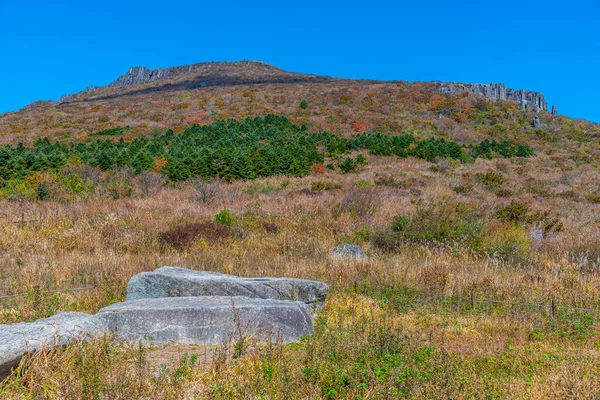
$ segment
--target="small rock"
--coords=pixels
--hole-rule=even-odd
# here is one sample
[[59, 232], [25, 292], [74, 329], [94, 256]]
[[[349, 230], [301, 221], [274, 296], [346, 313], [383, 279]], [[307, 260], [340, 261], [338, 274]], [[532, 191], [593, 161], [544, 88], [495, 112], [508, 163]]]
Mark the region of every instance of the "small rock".
[[535, 116], [532, 122], [533, 127], [535, 128], [539, 128], [541, 124], [540, 121], [539, 117], [537, 116]]
[[106, 333], [106, 326], [95, 316], [83, 313], [73, 312], [63, 312], [47, 318], [28, 323], [20, 323], [8, 325], [0, 325], [0, 379], [9, 375], [12, 368], [18, 365], [22, 357], [30, 353], [34, 353], [45, 347], [49, 347], [66, 345], [78, 340], [88, 340]]
[[530, 235], [530, 239], [538, 241], [540, 241], [544, 239], [544, 235], [543, 230], [539, 229], [534, 229], [536, 230], [531, 231]]
[[117, 337], [123, 338], [134, 343], [139, 341], [160, 345], [171, 343], [210, 345], [223, 343], [239, 335], [238, 327], [242, 327], [242, 334], [252, 336], [260, 341], [276, 340], [279, 336], [284, 343], [296, 342], [303, 336], [315, 334], [309, 308], [302, 302], [240, 297], [208, 296], [206, 297], [177, 297], [142, 299], [113, 304], [100, 310], [97, 316], [105, 322], [110, 330], [115, 332]]
[[360, 246], [345, 243], [340, 245], [336, 247], [332, 250], [332, 258], [337, 259], [343, 259], [362, 260], [367, 258]]

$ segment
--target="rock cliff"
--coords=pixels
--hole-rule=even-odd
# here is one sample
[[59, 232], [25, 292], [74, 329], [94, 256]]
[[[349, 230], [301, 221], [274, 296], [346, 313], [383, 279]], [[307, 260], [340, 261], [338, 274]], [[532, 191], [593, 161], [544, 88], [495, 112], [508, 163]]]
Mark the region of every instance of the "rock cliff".
[[523, 109], [532, 109], [538, 112], [541, 110], [548, 111], [548, 106], [543, 94], [537, 92], [522, 90], [507, 89], [505, 85], [501, 83], [481, 84], [466, 84], [442, 83], [440, 89], [440, 93], [457, 94], [465, 91], [479, 94], [494, 100], [509, 100], [517, 102]]
[[[149, 83], [158, 81], [193, 72], [200, 72], [205, 73], [209, 72], [214, 65], [224, 65], [229, 63], [204, 62], [190, 65], [173, 67], [161, 69], [149, 69], [145, 67], [133, 67], [126, 73], [107, 86], [111, 87], [121, 87]], [[254, 65], [264, 67], [268, 67], [277, 70], [277, 68], [262, 62], [256, 61], [242, 61], [228, 64], [241, 64]]]

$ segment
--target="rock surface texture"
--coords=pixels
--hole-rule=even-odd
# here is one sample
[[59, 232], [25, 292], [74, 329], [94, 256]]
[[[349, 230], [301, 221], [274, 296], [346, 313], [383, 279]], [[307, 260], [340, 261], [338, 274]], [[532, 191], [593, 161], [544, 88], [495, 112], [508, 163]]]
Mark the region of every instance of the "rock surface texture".
[[548, 111], [547, 103], [544, 97], [541, 93], [532, 91], [507, 89], [505, 85], [501, 83], [481, 84], [449, 84], [443, 83], [439, 90], [443, 94], [458, 94], [466, 91], [479, 94], [494, 100], [509, 100], [518, 103], [522, 109], [532, 109], [537, 112], [541, 110]]
[[69, 344], [76, 340], [87, 340], [106, 333], [106, 327], [102, 321], [95, 316], [83, 313], [71, 312], [63, 312], [47, 318], [28, 323], [20, 323], [8, 325], [0, 325], [0, 378], [6, 377], [10, 373], [11, 369], [17, 365], [23, 356], [36, 352], [45, 347]]
[[333, 249], [331, 254], [332, 258], [337, 259], [342, 259], [359, 260], [366, 259], [366, 256], [360, 246], [350, 244], [342, 244], [338, 246]]
[[295, 342], [303, 336], [313, 334], [314, 330], [309, 308], [302, 302], [236, 297], [209, 296], [207, 297], [178, 297], [143, 299], [114, 304], [100, 310], [97, 315], [117, 336], [132, 342], [140, 341], [157, 345], [172, 343], [210, 345], [222, 343], [239, 337], [240, 333], [244, 335], [250, 335], [259, 340], [279, 339], [284, 343]]
[[69, 344], [76, 340], [88, 340], [109, 332], [132, 343], [140, 341], [157, 345], [172, 343], [210, 345], [223, 343], [250, 336], [259, 341], [296, 342], [303, 336], [314, 334], [311, 312], [322, 307], [329, 289], [328, 285], [322, 282], [289, 278], [243, 278], [214, 272], [198, 271], [175, 267], [162, 267], [154, 271], [138, 274], [130, 280], [127, 291], [127, 301], [102, 308], [97, 315], [72, 312], [60, 313], [52, 317], [29, 323], [20, 323], [9, 325], [0, 325], [0, 379], [8, 376], [12, 368], [18, 364], [23, 356], [41, 349]]
[[[122, 87], [150, 83], [159, 81], [174, 77], [180, 76], [194, 72], [208, 73], [214, 65], [225, 64], [228, 63], [223, 63], [206, 62], [182, 66], [178, 66], [161, 69], [149, 69], [143, 66], [133, 67], [126, 73], [121, 76], [116, 80], [108, 85], [110, 87]], [[268, 66], [267, 64], [257, 61], [241, 61], [237, 64], [251, 64]]]
[[213, 272], [197, 271], [175, 267], [161, 267], [152, 272], [144, 272], [133, 277], [129, 282], [127, 290], [127, 300], [170, 297], [221, 296], [243, 296], [251, 298], [282, 300], [296, 300], [306, 303], [312, 310], [322, 307], [329, 289], [328, 285], [322, 282], [290, 278], [245, 278]]

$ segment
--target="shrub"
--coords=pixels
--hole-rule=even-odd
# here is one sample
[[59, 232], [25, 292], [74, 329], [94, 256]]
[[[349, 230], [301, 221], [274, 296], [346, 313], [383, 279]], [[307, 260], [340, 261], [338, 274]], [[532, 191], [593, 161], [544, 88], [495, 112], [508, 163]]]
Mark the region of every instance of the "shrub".
[[487, 139], [477, 145], [471, 147], [471, 155], [475, 157], [481, 157], [492, 158], [496, 153], [505, 158], [520, 157], [531, 157], [534, 153], [533, 151], [529, 146], [521, 144], [514, 143], [507, 141], [497, 142], [494, 140], [490, 142]]
[[226, 226], [230, 227], [234, 224], [235, 217], [229, 210], [225, 209], [224, 209], [218, 213], [215, 217], [215, 221]]
[[262, 226], [265, 231], [265, 232], [274, 234], [279, 232], [279, 228], [276, 224], [267, 222], [263, 222], [262, 225]]
[[531, 244], [528, 231], [521, 226], [504, 223], [490, 229], [486, 237], [482, 246], [483, 251], [487, 253], [491, 256], [504, 262], [520, 264], [526, 262], [530, 253]]
[[120, 135], [124, 132], [128, 131], [131, 128], [128, 126], [124, 127], [118, 127], [97, 132], [92, 134], [92, 136], [115, 136]]
[[486, 187], [494, 189], [494, 188], [498, 188], [506, 181], [501, 173], [493, 172], [488, 172], [486, 173], [477, 173], [475, 176], [476, 180]]
[[227, 238], [231, 236], [231, 231], [228, 226], [211, 222], [206, 222], [202, 223], [195, 223], [179, 225], [169, 230], [159, 234], [159, 239], [169, 245], [178, 249], [183, 249], [196, 239], [201, 238], [210, 241], [216, 241]]
[[415, 214], [410, 216], [402, 215], [397, 216], [393, 226], [393, 230], [400, 240], [407, 240], [413, 242], [433, 242], [445, 244], [464, 246], [473, 249], [478, 249], [485, 233], [484, 225], [481, 221], [481, 216], [473, 209], [464, 203], [454, 202], [448, 199], [427, 202], [418, 201]]
[[358, 165], [355, 161], [355, 160], [350, 157], [346, 157], [343, 162], [338, 164], [338, 166], [343, 173], [348, 173], [356, 171]]
[[511, 203], [505, 206], [498, 206], [495, 215], [497, 218], [507, 222], [520, 223], [531, 223], [530, 219], [527, 214], [530, 212], [530, 208], [527, 204], [517, 201], [512, 201]]
[[542, 230], [546, 234], [552, 232], [561, 232], [563, 225], [558, 218], [551, 217], [549, 212], [545, 211], [531, 211], [529, 206], [527, 204], [516, 201], [512, 201], [509, 205], [497, 207], [495, 217], [503, 221], [512, 223], [516, 225], [527, 226], [533, 226]]
[[309, 105], [307, 101], [306, 100], [302, 100], [300, 103], [300, 108], [303, 109], [307, 109]]
[[39, 200], [47, 200], [49, 197], [50, 192], [49, 189], [48, 184], [45, 182], [39, 182], [37, 186], [35, 191], [36, 193], [36, 198]]
[[369, 235], [369, 239], [372, 244], [377, 248], [386, 252], [392, 252], [396, 250], [400, 246], [400, 242], [398, 239], [398, 235], [392, 230], [379, 230]]
[[131, 196], [133, 189], [132, 180], [134, 176], [134, 172], [132, 168], [128, 167], [125, 167], [115, 171], [109, 171], [104, 179], [104, 184], [107, 194], [113, 199], [117, 199]]
[[590, 194], [586, 196], [586, 200], [587, 200], [590, 202], [598, 204], [600, 203], [600, 195], [594, 194]]
[[504, 188], [500, 188], [495, 191], [496, 196], [501, 197], [510, 197], [514, 194], [513, 193], [510, 189]]
[[359, 166], [367, 164], [366, 158], [360, 153], [355, 159], [348, 157], [345, 158], [342, 163], [339, 163], [338, 166], [343, 173], [347, 173], [354, 172], [358, 170]]
[[461, 185], [453, 186], [452, 189], [455, 193], [460, 194], [464, 194], [469, 193], [472, 189], [471, 185], [467, 185], [469, 184], [465, 185]]
[[314, 191], [325, 191], [329, 190], [340, 189], [341, 185], [336, 183], [325, 181], [316, 181], [318, 182], [313, 182], [311, 185], [311, 189]]
[[409, 180], [400, 180], [390, 175], [381, 175], [376, 178], [374, 184], [380, 186], [384, 186], [391, 187], [397, 189], [407, 189], [413, 186], [413, 182]]
[[325, 173], [325, 165], [321, 164], [315, 164], [313, 167], [313, 172], [317, 175], [321, 175]]
[[372, 189], [367, 187], [355, 187], [342, 199], [341, 206], [344, 211], [349, 212], [352, 216], [361, 217], [367, 216], [373, 213], [376, 209], [377, 199]]

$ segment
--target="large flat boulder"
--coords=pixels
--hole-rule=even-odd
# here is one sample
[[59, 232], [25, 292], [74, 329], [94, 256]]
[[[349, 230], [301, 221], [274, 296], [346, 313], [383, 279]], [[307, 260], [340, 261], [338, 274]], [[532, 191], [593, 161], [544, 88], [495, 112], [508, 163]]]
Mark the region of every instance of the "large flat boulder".
[[12, 368], [18, 364], [23, 356], [49, 347], [66, 345], [78, 340], [87, 340], [106, 333], [106, 327], [101, 320], [92, 315], [75, 312], [63, 312], [47, 318], [28, 323], [20, 323], [8, 325], [0, 325], [0, 379], [8, 376]]
[[327, 284], [317, 281], [289, 278], [244, 278], [215, 272], [197, 271], [175, 267], [161, 267], [152, 272], [143, 272], [133, 277], [129, 282], [127, 290], [127, 300], [132, 300], [150, 298], [178, 297], [213, 296], [243, 296], [253, 298], [302, 301], [310, 306], [314, 310], [322, 307], [329, 289]]
[[279, 335], [284, 343], [296, 342], [300, 337], [314, 333], [310, 310], [304, 302], [237, 297], [206, 296], [204, 297], [176, 297], [141, 299], [122, 302], [101, 309], [97, 315], [117, 336], [132, 342], [140, 341], [157, 345], [173, 343], [209, 345], [223, 343], [233, 337], [238, 337], [240, 327], [244, 335], [251, 335], [260, 341], [268, 341], [271, 337]]

